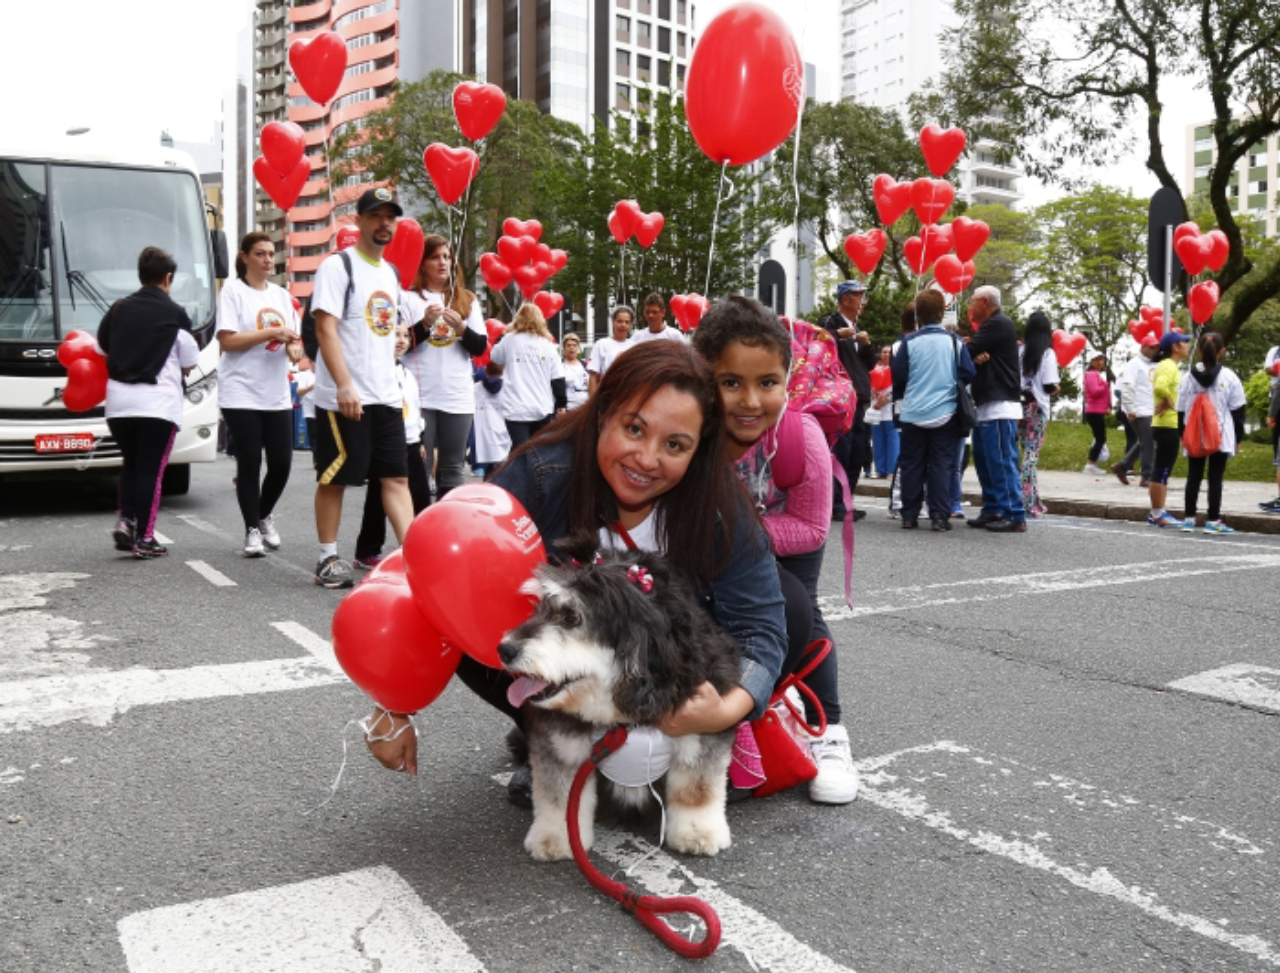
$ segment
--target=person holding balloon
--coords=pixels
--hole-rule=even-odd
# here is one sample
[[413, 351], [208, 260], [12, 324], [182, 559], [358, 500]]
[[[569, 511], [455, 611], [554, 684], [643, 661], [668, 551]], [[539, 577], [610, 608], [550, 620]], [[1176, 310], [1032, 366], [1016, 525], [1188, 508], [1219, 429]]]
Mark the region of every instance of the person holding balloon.
[[566, 383], [564, 366], [541, 311], [532, 301], [526, 301], [518, 310], [504, 337], [492, 347], [490, 361], [504, 366], [503, 383], [500, 400], [512, 448], [522, 445], [549, 423], [555, 414], [567, 408]]
[[[272, 513], [288, 482], [293, 456], [293, 414], [289, 383], [289, 364], [302, 358], [299, 317], [288, 292], [268, 279], [274, 271], [275, 251], [269, 234], [255, 231], [245, 234], [235, 259], [237, 277], [223, 286], [219, 297], [217, 335], [222, 352], [219, 364], [219, 407], [235, 444], [237, 499], [245, 527], [244, 556], [257, 558], [281, 547], [281, 540]], [[260, 476], [264, 451], [266, 459], [266, 476]]]
[[105, 418], [123, 458], [118, 495], [118, 518], [113, 534], [116, 550], [129, 551], [137, 560], [167, 556], [167, 549], [154, 539], [154, 528], [161, 498], [160, 484], [182, 418], [184, 395], [182, 377], [196, 365], [199, 351], [187, 312], [168, 295], [177, 267], [171, 255], [157, 247], [145, 247], [138, 257], [138, 275], [142, 288], [113, 304], [99, 324], [95, 346], [106, 361]]
[[437, 494], [439, 498], [463, 483], [466, 446], [476, 408], [471, 356], [484, 354], [488, 346], [488, 337], [478, 299], [463, 286], [460, 266], [453, 258], [449, 243], [442, 235], [426, 235], [422, 261], [410, 288], [401, 294], [400, 315], [412, 325], [409, 351], [400, 359], [417, 381], [424, 427], [422, 441], [429, 465], [436, 454]]
[[1185, 492], [1183, 532], [1194, 532], [1200, 486], [1208, 469], [1208, 507], [1204, 533], [1229, 534], [1235, 531], [1221, 520], [1221, 497], [1227, 462], [1236, 453], [1243, 438], [1246, 401], [1243, 385], [1234, 371], [1223, 363], [1224, 343], [1218, 333], [1206, 332], [1201, 335], [1198, 346], [1200, 360], [1181, 380], [1176, 404], [1179, 428], [1184, 429], [1198, 395], [1205, 395], [1217, 422], [1219, 438], [1218, 450], [1206, 456], [1188, 456], [1188, 471]]
[[1020, 457], [1020, 480], [1023, 505], [1027, 519], [1042, 519], [1046, 510], [1038, 492], [1038, 461], [1050, 415], [1050, 396], [1057, 394], [1060, 378], [1057, 360], [1052, 341], [1052, 327], [1047, 316], [1038, 309], [1028, 317], [1023, 344], [1019, 348], [1023, 401], [1023, 417], [1018, 426]]

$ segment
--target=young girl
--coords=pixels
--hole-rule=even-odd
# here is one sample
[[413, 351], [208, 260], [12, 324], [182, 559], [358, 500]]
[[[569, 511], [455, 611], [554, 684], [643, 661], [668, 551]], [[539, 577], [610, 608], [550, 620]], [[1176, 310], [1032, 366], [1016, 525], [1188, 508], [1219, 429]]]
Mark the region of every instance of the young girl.
[[1207, 331], [1200, 338], [1198, 349], [1201, 360], [1182, 379], [1177, 396], [1178, 427], [1182, 429], [1198, 395], [1207, 395], [1216, 413], [1220, 438], [1218, 451], [1207, 457], [1188, 457], [1188, 472], [1186, 484], [1183, 531], [1190, 532], [1195, 530], [1199, 489], [1208, 465], [1208, 504], [1207, 519], [1204, 529], [1206, 533], [1226, 534], [1235, 532], [1221, 521], [1222, 487], [1227, 461], [1236, 451], [1243, 436], [1246, 399], [1241, 381], [1232, 369], [1221, 364], [1224, 346], [1220, 335]]
[[1096, 464], [1104, 459], [1103, 452], [1106, 447], [1106, 436], [1105, 417], [1111, 411], [1112, 387], [1107, 375], [1105, 354], [1096, 350], [1091, 357], [1084, 378], [1084, 419], [1090, 428], [1093, 438], [1084, 472], [1093, 475], [1105, 475], [1106, 471]]
[[589, 375], [580, 358], [581, 343], [577, 334], [573, 332], [564, 334], [563, 343], [564, 367], [566, 382], [567, 408], [574, 409], [584, 404], [589, 396]]
[[484, 377], [475, 383], [475, 467], [486, 479], [506, 460], [511, 448], [511, 441], [502, 414], [500, 395], [503, 384], [504, 366], [496, 362], [489, 361], [484, 371]]
[[[787, 402], [787, 380], [791, 357], [790, 336], [773, 314], [751, 298], [732, 296], [712, 306], [702, 320], [694, 338], [694, 348], [711, 364], [725, 413], [728, 454], [733, 467], [757, 505], [774, 548], [786, 591], [788, 573], [802, 585], [812, 610], [812, 634], [815, 639], [833, 639], [818, 604], [817, 587], [830, 521], [832, 486], [830, 448], [815, 419], [797, 414], [798, 424], [779, 424]], [[846, 730], [842, 725], [838, 689], [837, 654], [834, 649], [805, 681], [815, 692], [828, 718], [827, 732], [811, 744], [819, 775], [810, 783], [810, 798], [816, 802], [838, 804], [854, 800], [858, 785]], [[771, 464], [783, 429], [803, 437], [803, 475], [785, 494], [775, 486]], [[806, 714], [813, 723], [818, 714]]]
[[1019, 348], [1023, 405], [1023, 418], [1018, 424], [1021, 461], [1020, 467], [1022, 502], [1028, 519], [1042, 519], [1047, 511], [1038, 493], [1038, 460], [1050, 416], [1050, 397], [1058, 392], [1059, 374], [1056, 356], [1052, 346], [1052, 326], [1044, 312], [1036, 311], [1029, 316], [1026, 327], [1024, 342]]

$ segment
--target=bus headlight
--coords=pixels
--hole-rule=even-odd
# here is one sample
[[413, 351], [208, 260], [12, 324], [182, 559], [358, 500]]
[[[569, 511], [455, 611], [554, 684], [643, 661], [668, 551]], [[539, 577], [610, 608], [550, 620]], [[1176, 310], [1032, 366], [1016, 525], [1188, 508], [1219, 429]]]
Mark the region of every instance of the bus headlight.
[[188, 386], [186, 390], [186, 396], [191, 405], [199, 404], [208, 395], [213, 393], [217, 386], [217, 372], [213, 371]]

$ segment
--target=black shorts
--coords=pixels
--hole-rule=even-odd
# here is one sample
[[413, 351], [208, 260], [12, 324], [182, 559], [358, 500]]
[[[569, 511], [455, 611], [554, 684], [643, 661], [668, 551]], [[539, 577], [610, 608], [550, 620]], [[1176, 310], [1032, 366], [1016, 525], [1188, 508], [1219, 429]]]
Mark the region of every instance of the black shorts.
[[1181, 438], [1176, 428], [1153, 427], [1152, 432], [1154, 443], [1154, 469], [1149, 471], [1143, 468], [1150, 482], [1163, 484], [1167, 484], [1178, 457]]
[[405, 442], [405, 426], [401, 409], [385, 405], [368, 405], [363, 407], [360, 420], [351, 420], [339, 412], [317, 407], [312, 447], [318, 483], [351, 486], [360, 486], [370, 477], [404, 477], [408, 475]]

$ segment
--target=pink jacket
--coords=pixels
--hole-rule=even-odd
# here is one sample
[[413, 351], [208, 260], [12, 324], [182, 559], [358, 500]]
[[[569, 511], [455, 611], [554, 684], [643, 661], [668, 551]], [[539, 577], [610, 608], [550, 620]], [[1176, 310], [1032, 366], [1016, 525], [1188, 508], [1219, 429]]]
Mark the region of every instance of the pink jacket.
[[831, 453], [819, 424], [812, 416], [804, 415], [800, 424], [804, 437], [804, 471], [802, 480], [784, 493], [778, 490], [772, 479], [771, 471], [764, 463], [766, 445], [773, 443], [773, 433], [766, 434], [735, 463], [735, 469], [757, 505], [763, 508], [763, 521], [777, 554], [783, 556], [807, 553], [822, 548], [831, 525], [832, 492]]
[[1104, 374], [1093, 369], [1087, 369], [1084, 379], [1085, 395], [1085, 405], [1084, 412], [1089, 413], [1107, 413], [1111, 411], [1111, 386]]

